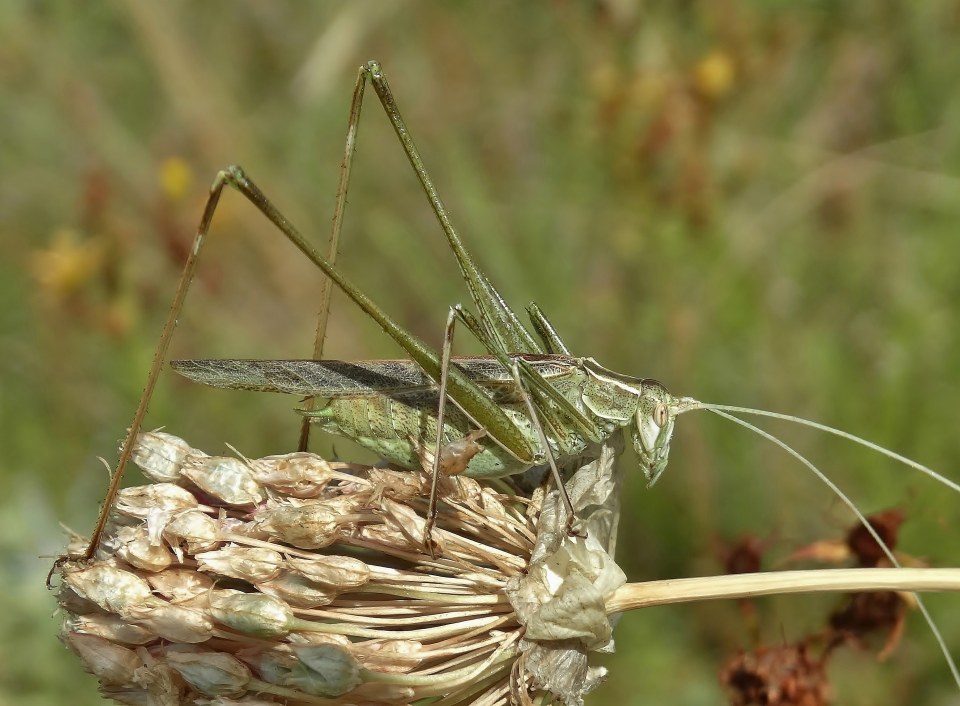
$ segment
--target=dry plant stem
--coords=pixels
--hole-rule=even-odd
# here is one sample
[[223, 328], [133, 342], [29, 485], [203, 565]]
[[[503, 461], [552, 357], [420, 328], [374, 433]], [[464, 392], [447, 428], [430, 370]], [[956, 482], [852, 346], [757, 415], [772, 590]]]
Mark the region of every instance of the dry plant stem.
[[801, 570], [663, 580], [628, 584], [619, 588], [606, 602], [608, 613], [614, 613], [645, 607], [702, 600], [740, 598], [779, 594], [830, 592], [897, 591], [960, 591], [960, 569], [938, 568], [864, 568], [849, 569]]

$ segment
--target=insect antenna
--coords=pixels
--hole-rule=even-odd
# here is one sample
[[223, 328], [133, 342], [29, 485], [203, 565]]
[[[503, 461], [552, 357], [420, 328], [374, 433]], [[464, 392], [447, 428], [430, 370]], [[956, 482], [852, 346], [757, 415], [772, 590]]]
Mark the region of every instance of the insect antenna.
[[[780, 439], [766, 431], [727, 412], [733, 411], [770, 417], [798, 423], [842, 436], [904, 463], [925, 473], [956, 490], [960, 489], [958, 485], [929, 468], [859, 437], [818, 423], [784, 414], [734, 406], [698, 403], [681, 410], [685, 412], [694, 409], [706, 409], [747, 429], [774, 443], [803, 464], [831, 489], [852, 512], [878, 545], [894, 567], [900, 568], [900, 564], [890, 548], [850, 498], [811, 461]], [[955, 681], [960, 687], [960, 672], [950, 653], [946, 643], [932, 616], [920, 596], [914, 592], [913, 597], [919, 610], [927, 623], [949, 667]]]
[[885, 448], [873, 442], [850, 433], [817, 422], [786, 414], [744, 407], [706, 403], [698, 403], [688, 409], [702, 408], [718, 413], [722, 411], [763, 416], [790, 422], [806, 426], [835, 435], [853, 442], [879, 453], [921, 472], [955, 491], [960, 493], [960, 484], [948, 478], [928, 467], [902, 455]]

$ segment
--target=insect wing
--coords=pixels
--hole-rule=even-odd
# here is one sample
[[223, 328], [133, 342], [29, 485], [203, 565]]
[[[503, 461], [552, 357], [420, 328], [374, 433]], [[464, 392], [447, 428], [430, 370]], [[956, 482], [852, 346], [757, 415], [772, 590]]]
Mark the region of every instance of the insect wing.
[[[282, 393], [329, 398], [365, 395], [373, 392], [381, 394], [400, 394], [435, 388], [435, 383], [411, 360], [338, 361], [330, 360], [194, 359], [171, 361], [171, 367], [180, 374], [198, 383], [221, 388]], [[510, 373], [492, 356], [454, 357], [451, 362], [478, 384], [489, 386], [514, 384]], [[533, 355], [524, 357], [547, 379], [568, 373], [576, 364], [576, 359], [560, 355]]]

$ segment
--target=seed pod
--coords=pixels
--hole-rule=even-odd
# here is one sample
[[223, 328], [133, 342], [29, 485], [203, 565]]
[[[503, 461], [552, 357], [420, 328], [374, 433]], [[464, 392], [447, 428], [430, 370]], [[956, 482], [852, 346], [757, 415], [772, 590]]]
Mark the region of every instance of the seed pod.
[[399, 501], [403, 501], [421, 497], [429, 490], [429, 485], [425, 485], [425, 479], [429, 478], [426, 474], [405, 472], [399, 472], [394, 470], [381, 468], [370, 468], [365, 474], [376, 489], [378, 494], [386, 497], [390, 497]]
[[252, 584], [269, 581], [280, 575], [284, 565], [284, 558], [278, 551], [262, 548], [229, 546], [219, 550], [195, 554], [199, 570], [239, 579]]
[[250, 462], [250, 469], [257, 481], [281, 493], [299, 498], [315, 498], [321, 493], [332, 478], [333, 472], [328, 462], [314, 454], [301, 452], [277, 456], [270, 456]]
[[117, 556], [136, 568], [151, 572], [159, 572], [170, 566], [174, 559], [173, 555], [165, 546], [151, 543], [144, 526], [122, 528], [117, 532], [118, 547], [116, 552]]
[[67, 646], [79, 656], [86, 670], [98, 677], [103, 684], [118, 686], [131, 684], [136, 670], [143, 666], [143, 662], [134, 650], [115, 644], [104, 638], [97, 636], [68, 632], [63, 635], [63, 639]]
[[133, 573], [105, 564], [97, 564], [86, 568], [78, 568], [64, 571], [63, 578], [66, 584], [81, 597], [94, 603], [107, 612], [123, 615], [128, 608], [151, 598], [151, 591], [147, 582]]
[[195, 451], [182, 439], [164, 432], [155, 431], [140, 434], [131, 459], [144, 473], [149, 478], [157, 482], [170, 482], [175, 483], [179, 480], [182, 467], [185, 460], [190, 456], [194, 456], [200, 452]]
[[360, 668], [348, 650], [332, 644], [298, 646], [291, 648], [300, 661], [302, 668], [293, 670], [283, 681], [283, 685], [294, 687], [313, 695], [333, 697], [339, 696], [351, 690], [361, 683]]
[[270, 596], [230, 590], [213, 591], [209, 599], [211, 616], [218, 622], [242, 633], [256, 637], [269, 638], [282, 636], [288, 633], [294, 617], [290, 607], [282, 601]]
[[116, 643], [122, 643], [130, 645], [143, 645], [156, 639], [157, 635], [143, 627], [131, 624], [115, 615], [99, 613], [85, 616], [77, 616], [66, 625], [67, 630], [81, 634], [97, 636]]
[[176, 643], [193, 644], [203, 642], [212, 636], [214, 625], [210, 618], [201, 610], [184, 606], [169, 604], [155, 597], [152, 601], [129, 609], [125, 617], [134, 623], [153, 632], [164, 639]]
[[213, 580], [209, 577], [192, 569], [174, 568], [155, 575], [150, 575], [146, 577], [151, 587], [158, 593], [171, 601], [180, 602], [191, 599], [209, 592], [213, 586]]
[[330, 604], [336, 597], [337, 591], [318, 585], [298, 574], [286, 572], [273, 580], [256, 584], [257, 589], [281, 600], [293, 607], [308, 609]]
[[306, 651], [306, 657], [312, 664], [308, 664], [286, 648], [261, 652], [243, 656], [244, 660], [258, 673], [263, 681], [280, 686], [291, 687], [314, 696], [336, 696], [351, 692], [351, 697], [347, 703], [382, 703], [365, 699], [358, 701], [353, 699], [354, 689], [360, 683], [359, 668], [344, 647], [326, 643], [321, 645], [301, 647]]
[[119, 514], [140, 519], [146, 519], [149, 515], [161, 512], [171, 512], [196, 507], [198, 502], [194, 495], [184, 488], [171, 483], [156, 483], [151, 485], [130, 487], [121, 489], [118, 493], [116, 505], [116, 510]]
[[362, 561], [353, 557], [326, 555], [310, 560], [290, 556], [287, 563], [290, 568], [311, 581], [336, 588], [341, 591], [362, 586], [370, 580], [370, 568]]
[[156, 662], [141, 668], [136, 675], [137, 684], [144, 688], [128, 687], [101, 688], [102, 696], [130, 706], [177, 706], [185, 702], [184, 697], [185, 684], [179, 676], [170, 666], [163, 662]]
[[[361, 536], [405, 551], [414, 550], [427, 552], [426, 546], [421, 542], [426, 536], [426, 520], [411, 507], [384, 497], [381, 501], [381, 510], [383, 517], [383, 525], [368, 525], [361, 528], [360, 532]], [[442, 554], [447, 550], [441, 533], [433, 532], [430, 538], [435, 553]]]
[[238, 459], [230, 457], [206, 457], [185, 465], [181, 473], [206, 493], [226, 505], [234, 506], [255, 505], [264, 501], [265, 493], [247, 466]]
[[218, 652], [168, 652], [165, 656], [166, 662], [180, 674], [191, 687], [208, 696], [238, 696], [244, 693], [245, 688], [251, 677], [250, 671], [242, 662], [230, 655]]
[[214, 549], [220, 544], [217, 521], [199, 509], [179, 512], [165, 524], [162, 534], [172, 547], [185, 550], [187, 554], [193, 554]]
[[238, 651], [237, 655], [259, 675], [260, 679], [271, 684], [280, 684], [285, 676], [298, 665], [299, 661], [290, 651], [287, 646], [280, 646], [275, 649], [269, 649], [251, 648]]
[[325, 503], [317, 501], [297, 507], [287, 506], [280, 506], [261, 513], [255, 525], [257, 530], [264, 531], [278, 540], [303, 549], [315, 549], [325, 547], [332, 543], [336, 538], [341, 515]]

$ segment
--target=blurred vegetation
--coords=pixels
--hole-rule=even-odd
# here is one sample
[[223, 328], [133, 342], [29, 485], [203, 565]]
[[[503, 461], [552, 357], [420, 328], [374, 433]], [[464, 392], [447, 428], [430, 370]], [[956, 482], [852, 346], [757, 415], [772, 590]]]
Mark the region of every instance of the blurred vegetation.
[[[351, 90], [360, 62], [378, 57], [455, 221], [490, 276], [517, 306], [536, 298], [576, 352], [628, 373], [659, 378], [676, 394], [802, 414], [869, 437], [956, 477], [960, 446], [954, 407], [960, 399], [960, 92], [960, 3], [950, 2], [644, 2], [637, 0], [452, 3], [376, 0], [345, 3], [175, 2], [74, 3], [14, 0], [0, 4], [0, 239], [0, 447], [3, 451], [0, 557], [7, 600], [0, 621], [0, 703], [95, 703], [94, 683], [54, 638], [53, 599], [41, 589], [48, 560], [63, 544], [57, 519], [88, 533], [107, 478], [98, 455], [110, 461], [132, 415], [178, 273], [215, 170], [237, 161], [318, 244], [326, 239]], [[850, 520], [826, 489], [774, 447], [715, 417], [694, 414], [680, 419], [669, 472], [653, 490], [630, 474], [621, 537], [622, 564], [632, 580], [718, 573], [724, 544], [750, 531], [782, 552], [839, 532]], [[228, 193], [221, 203], [209, 248], [172, 349], [175, 357], [304, 357], [310, 352], [319, 278], [239, 195]], [[451, 255], [372, 93], [364, 113], [341, 254], [344, 269], [416, 333], [438, 343], [448, 305], [467, 298]], [[651, 609], [622, 619], [611, 678], [590, 703], [722, 703], [717, 674], [726, 657], [753, 643], [736, 604], [718, 603]], [[775, 430], [816, 460], [870, 512], [897, 505], [909, 517], [901, 533], [904, 550], [942, 565], [956, 565], [960, 500], [927, 480], [832, 438], [777, 426]], [[292, 449], [299, 423], [289, 398], [198, 389], [165, 374], [147, 419], [212, 452], [230, 442], [250, 456]], [[831, 666], [839, 702], [845, 704], [943, 704], [957, 700], [947, 668], [923, 622], [914, 614], [897, 654], [881, 665], [865, 650]], [[340, 297], [334, 303], [327, 354], [342, 358], [391, 357], [397, 350]], [[764, 643], [790, 642], [818, 623], [836, 597], [793, 597], [760, 603]], [[956, 655], [960, 655], [960, 612], [956, 596], [934, 596], [928, 601]], [[459, 351], [477, 350], [463, 335]]]

